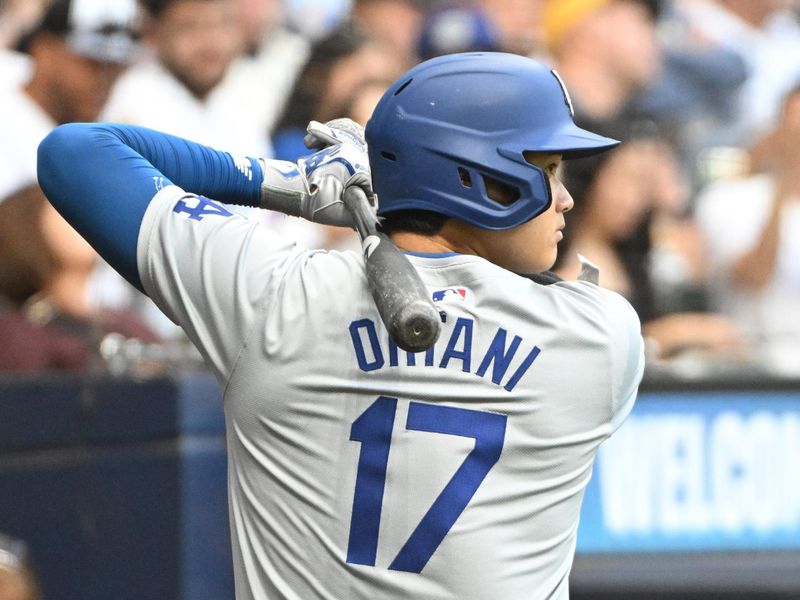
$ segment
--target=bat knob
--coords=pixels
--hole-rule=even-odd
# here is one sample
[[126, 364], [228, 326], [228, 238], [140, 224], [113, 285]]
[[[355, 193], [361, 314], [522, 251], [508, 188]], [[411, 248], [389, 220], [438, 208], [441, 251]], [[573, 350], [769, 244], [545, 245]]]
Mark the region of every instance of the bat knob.
[[404, 350], [413, 353], [424, 351], [431, 347], [438, 339], [441, 329], [440, 315], [431, 303], [420, 299], [404, 306], [395, 316], [392, 323], [388, 324], [389, 333], [397, 345]]

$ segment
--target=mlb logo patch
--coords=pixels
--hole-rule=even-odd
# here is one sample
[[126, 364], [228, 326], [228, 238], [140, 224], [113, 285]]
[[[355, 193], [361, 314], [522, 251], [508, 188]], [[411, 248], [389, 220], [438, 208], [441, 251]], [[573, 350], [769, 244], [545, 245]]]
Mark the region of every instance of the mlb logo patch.
[[433, 302], [454, 301], [464, 302], [467, 299], [468, 289], [463, 287], [455, 287], [451, 288], [448, 288], [432, 291], [432, 298]]

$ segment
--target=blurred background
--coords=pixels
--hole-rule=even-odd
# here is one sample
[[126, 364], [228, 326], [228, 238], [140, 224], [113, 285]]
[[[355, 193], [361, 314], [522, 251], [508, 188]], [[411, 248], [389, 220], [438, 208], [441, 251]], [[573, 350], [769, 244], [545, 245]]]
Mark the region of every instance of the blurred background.
[[[575, 200], [555, 271], [565, 279], [577, 276], [581, 254], [600, 267], [600, 284], [627, 296], [642, 320], [649, 363], [638, 402], [627, 424], [601, 449], [584, 505], [572, 582], [573, 598], [800, 598], [800, 2], [796, 0], [94, 0], [0, 0], [0, 600], [219, 599], [233, 598], [226, 506], [224, 432], [218, 389], [182, 333], [100, 259], [47, 203], [36, 181], [36, 147], [53, 126], [70, 121], [120, 121], [159, 129], [238, 154], [295, 160], [307, 152], [302, 139], [307, 121], [347, 116], [365, 125], [384, 89], [404, 70], [432, 56], [470, 50], [506, 51], [530, 56], [554, 66], [567, 86], [578, 124], [626, 142], [615, 152], [566, 163], [562, 175]], [[356, 234], [264, 211], [234, 209], [313, 248], [358, 248]]]

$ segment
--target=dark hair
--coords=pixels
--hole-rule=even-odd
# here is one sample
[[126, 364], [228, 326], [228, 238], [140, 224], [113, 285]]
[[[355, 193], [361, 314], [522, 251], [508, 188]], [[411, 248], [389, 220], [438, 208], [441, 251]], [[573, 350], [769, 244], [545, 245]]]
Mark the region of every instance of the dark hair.
[[449, 218], [447, 215], [425, 210], [399, 210], [387, 214], [381, 217], [379, 228], [382, 232], [388, 235], [400, 231], [420, 234], [423, 235], [434, 235], [438, 233]]
[[51, 4], [36, 25], [26, 31], [18, 38], [14, 49], [18, 52], [23, 53], [31, 53], [31, 49], [34, 41], [40, 33], [49, 33], [61, 37], [65, 36], [69, 31], [69, 17], [71, 2], [68, 0], [59, 0]]
[[[636, 310], [642, 321], [647, 321], [657, 316], [656, 301], [650, 273], [648, 256], [652, 246], [650, 231], [652, 212], [647, 210], [637, 228], [625, 238], [613, 241], [612, 246], [632, 284], [629, 300]], [[599, 174], [617, 153], [613, 150], [589, 157], [572, 160], [565, 163], [563, 181], [575, 202], [573, 210], [566, 216], [566, 226], [564, 230], [565, 244], [559, 249], [558, 258], [554, 267], [557, 271], [571, 251], [572, 239], [575, 230], [585, 215], [587, 208], [587, 198], [591, 197]], [[626, 143], [634, 143], [646, 140], [658, 140], [667, 141], [659, 129], [649, 122], [639, 121], [637, 122], [616, 122], [592, 125], [602, 134], [621, 140], [624, 148]]]
[[279, 131], [284, 128], [295, 127], [305, 129], [310, 120], [319, 118], [316, 112], [319, 101], [320, 94], [324, 92], [326, 81], [331, 68], [340, 60], [356, 53], [369, 43], [371, 39], [367, 32], [351, 20], [342, 24], [324, 38], [314, 44], [307, 62], [298, 77], [290, 96], [285, 105], [285, 109], [274, 130]]
[[66, 35], [70, 30], [70, 12], [72, 3], [71, 0], [58, 0], [51, 3], [49, 7], [43, 14], [36, 28], [39, 31], [44, 31], [59, 35]]
[[177, 0], [138, 0], [141, 7], [152, 17], [157, 18], [171, 5]]
[[343, 100], [340, 107], [336, 110], [336, 114], [345, 117], [352, 115], [354, 108], [363, 93], [371, 88], [381, 88], [385, 90], [389, 88], [394, 81], [389, 78], [378, 78], [372, 77], [359, 82], [355, 85], [348, 97]]
[[638, 0], [648, 11], [652, 20], [655, 21], [659, 20], [665, 11], [664, 0]]
[[[38, 22], [17, 38], [14, 49], [21, 53], [31, 53], [35, 40], [42, 34], [47, 34], [64, 39], [70, 34], [78, 30], [82, 31], [87, 28], [77, 23], [72, 11], [73, 0], [55, 0], [48, 4]], [[127, 53], [137, 49], [133, 46], [121, 46], [119, 42], [122, 38], [115, 35], [124, 34], [133, 42], [139, 39], [139, 32], [135, 22], [116, 22], [106, 19], [104, 23], [99, 23], [90, 28], [93, 34], [99, 34], [101, 39], [109, 39], [108, 43], [117, 53], [125, 51]], [[90, 57], [103, 61], [120, 62], [127, 62], [127, 58], [120, 61], [107, 55], [107, 48], [105, 44], [95, 40], [91, 47]], [[87, 54], [88, 50], [84, 50], [78, 54]]]
[[[575, 206], [570, 216], [574, 221], [582, 211], [583, 203], [579, 201], [586, 196], [594, 182], [596, 177], [607, 161], [613, 157], [615, 153], [614, 149], [588, 157], [574, 159], [564, 163], [564, 172], [563, 181], [575, 201]], [[668, 141], [666, 137], [656, 124], [649, 120], [628, 118], [609, 121], [595, 121], [584, 117], [576, 120], [577, 124], [582, 127], [605, 136], [620, 140], [623, 144], [640, 140], [659, 140]]]
[[152, 17], [157, 18], [179, 0], [138, 0], [141, 7]]

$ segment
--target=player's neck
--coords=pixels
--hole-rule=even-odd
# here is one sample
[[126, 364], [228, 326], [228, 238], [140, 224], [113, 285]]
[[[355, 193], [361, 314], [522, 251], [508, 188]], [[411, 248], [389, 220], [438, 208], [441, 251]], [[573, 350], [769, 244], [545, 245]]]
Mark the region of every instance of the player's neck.
[[468, 244], [461, 243], [446, 236], [440, 234], [426, 235], [404, 231], [398, 231], [391, 234], [391, 238], [400, 249], [405, 251], [432, 254], [450, 253], [454, 252], [464, 254], [478, 254], [478, 252]]
[[430, 236], [404, 231], [398, 231], [391, 234], [391, 238], [397, 246], [399, 248], [404, 251], [435, 254], [440, 253], [454, 252], [455, 251], [446, 241], [437, 235]]

